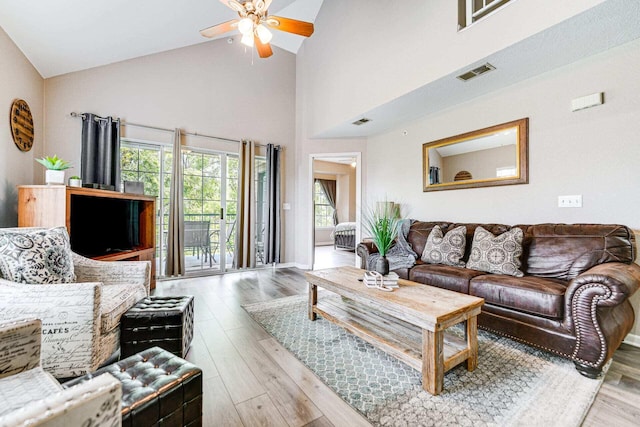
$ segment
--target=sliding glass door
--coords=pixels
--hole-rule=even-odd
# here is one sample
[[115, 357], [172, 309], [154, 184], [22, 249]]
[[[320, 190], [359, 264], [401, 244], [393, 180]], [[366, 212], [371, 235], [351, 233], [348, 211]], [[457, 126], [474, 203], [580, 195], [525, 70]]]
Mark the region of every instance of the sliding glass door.
[[[236, 222], [238, 171], [238, 156], [234, 154], [192, 149], [182, 151], [184, 187], [185, 262], [187, 273], [202, 272], [223, 272], [234, 268], [236, 248]], [[157, 270], [161, 277], [164, 273], [169, 215], [169, 196], [171, 180], [172, 147], [157, 144], [141, 143], [123, 140], [121, 151], [121, 159], [123, 181], [140, 181], [144, 183], [145, 194], [156, 196], [159, 213], [156, 230], [156, 248]]]
[[223, 271], [233, 268], [235, 251], [235, 234], [237, 191], [237, 155], [192, 150], [183, 152], [185, 244], [185, 259], [188, 272], [209, 269]]

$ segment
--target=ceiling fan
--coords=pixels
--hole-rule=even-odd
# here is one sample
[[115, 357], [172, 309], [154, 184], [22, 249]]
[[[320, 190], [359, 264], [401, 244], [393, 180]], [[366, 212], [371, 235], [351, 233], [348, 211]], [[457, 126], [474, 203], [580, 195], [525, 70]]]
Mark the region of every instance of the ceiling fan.
[[272, 34], [266, 27], [307, 37], [313, 35], [314, 27], [312, 23], [276, 16], [268, 16], [268, 8], [273, 0], [247, 0], [243, 2], [235, 0], [219, 0], [224, 4], [239, 14], [239, 19], [235, 19], [218, 24], [200, 31], [203, 36], [212, 38], [237, 28], [242, 35], [241, 42], [247, 46], [251, 47], [255, 46], [261, 58], [267, 58], [273, 54], [270, 44]]

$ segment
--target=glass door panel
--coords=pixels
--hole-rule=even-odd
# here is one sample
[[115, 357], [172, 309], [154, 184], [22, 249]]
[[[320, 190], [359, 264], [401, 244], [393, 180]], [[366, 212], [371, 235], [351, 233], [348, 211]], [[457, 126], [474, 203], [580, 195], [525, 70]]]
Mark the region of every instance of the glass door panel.
[[255, 240], [256, 260], [256, 266], [265, 265], [264, 258], [265, 226], [266, 222], [267, 205], [266, 196], [266, 157], [256, 157], [255, 162], [255, 183], [256, 205], [256, 220], [255, 224], [256, 236]]
[[224, 193], [223, 198], [225, 202], [223, 207], [225, 213], [224, 218], [221, 222], [221, 226], [225, 228], [226, 239], [221, 246], [221, 253], [225, 253], [225, 266], [229, 269], [235, 269], [236, 237], [238, 193], [238, 169], [239, 163], [237, 155], [227, 155], [225, 161], [226, 181], [224, 187]]
[[[222, 272], [233, 267], [235, 252], [235, 224], [237, 204], [238, 162], [237, 155], [196, 150], [183, 150], [183, 198], [185, 233], [185, 254], [186, 272], [211, 271]], [[145, 194], [157, 197], [158, 218], [156, 222], [156, 268], [159, 276], [164, 276], [167, 244], [172, 161], [172, 147], [153, 144], [137, 143], [123, 140], [121, 150], [122, 180], [143, 181]]]

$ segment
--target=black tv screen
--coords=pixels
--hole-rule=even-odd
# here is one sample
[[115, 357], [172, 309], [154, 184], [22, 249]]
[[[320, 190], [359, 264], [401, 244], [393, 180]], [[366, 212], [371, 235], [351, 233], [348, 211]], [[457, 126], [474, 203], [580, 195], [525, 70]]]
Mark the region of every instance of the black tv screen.
[[73, 195], [70, 200], [71, 204], [70, 230], [71, 246], [72, 250], [84, 256], [91, 257], [131, 250], [139, 246], [139, 229], [140, 207], [140, 201], [111, 198], [102, 198], [87, 196]]

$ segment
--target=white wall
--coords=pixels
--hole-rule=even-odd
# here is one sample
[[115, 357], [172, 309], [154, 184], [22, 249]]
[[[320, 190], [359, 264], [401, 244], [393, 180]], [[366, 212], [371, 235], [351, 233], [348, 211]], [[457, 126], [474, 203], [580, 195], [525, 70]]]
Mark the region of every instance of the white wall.
[[[42, 181], [44, 174], [44, 168], [38, 165], [34, 159], [42, 156], [44, 139], [43, 134], [44, 110], [44, 82], [40, 75], [4, 31], [0, 27], [0, 106], [3, 113], [0, 117], [0, 227], [17, 226], [17, 185], [28, 184]], [[12, 137], [9, 122], [9, 114], [13, 99], [24, 99], [29, 105], [33, 117], [35, 134], [33, 148], [28, 152], [21, 152], [14, 143]]]
[[[47, 153], [55, 153], [71, 160], [76, 166], [73, 172], [79, 174], [81, 147], [81, 120], [69, 116], [70, 112], [90, 112], [105, 116], [110, 115], [120, 117], [123, 121], [200, 133], [234, 139], [253, 139], [263, 144], [272, 143], [284, 146], [283, 165], [283, 202], [293, 203], [295, 170], [295, 55], [276, 48], [273, 56], [267, 60], [259, 59], [238, 43], [229, 44], [223, 39], [56, 77], [46, 80], [46, 117]], [[283, 261], [293, 261], [294, 218], [289, 211], [283, 211]], [[171, 134], [126, 127], [122, 136], [166, 142], [171, 142]], [[219, 143], [208, 139], [189, 137], [185, 144], [237, 152], [237, 144]]]
[[[325, 1], [316, 20], [316, 32], [304, 44], [298, 56], [299, 73], [303, 72], [307, 91], [306, 98], [310, 103], [304, 137], [310, 137], [350, 119], [356, 119], [365, 112], [449, 74], [603, 2], [605, 0], [555, 0], [513, 1], [493, 15], [482, 20], [482, 25], [473, 25], [461, 32], [457, 31], [458, 13], [456, 0], [429, 0], [377, 1], [373, 7], [370, 0]], [[300, 59], [314, 66], [300, 68]]]
[[[429, 116], [403, 127], [409, 134], [403, 137], [400, 129], [369, 139], [367, 150], [367, 185], [381, 194], [392, 194], [409, 205], [415, 218], [434, 220], [516, 223], [556, 222], [619, 223], [640, 229], [640, 177], [636, 160], [640, 158], [640, 144], [636, 143], [640, 130], [640, 82], [635, 72], [640, 66], [640, 39], [555, 71], [545, 74], [440, 113]], [[505, 122], [529, 116], [529, 184], [499, 187], [422, 193], [422, 160], [420, 155], [422, 143]], [[580, 96], [601, 91], [605, 93], [605, 105], [576, 112], [570, 112], [570, 100]], [[557, 196], [582, 194], [584, 208], [574, 209], [557, 207]]]

